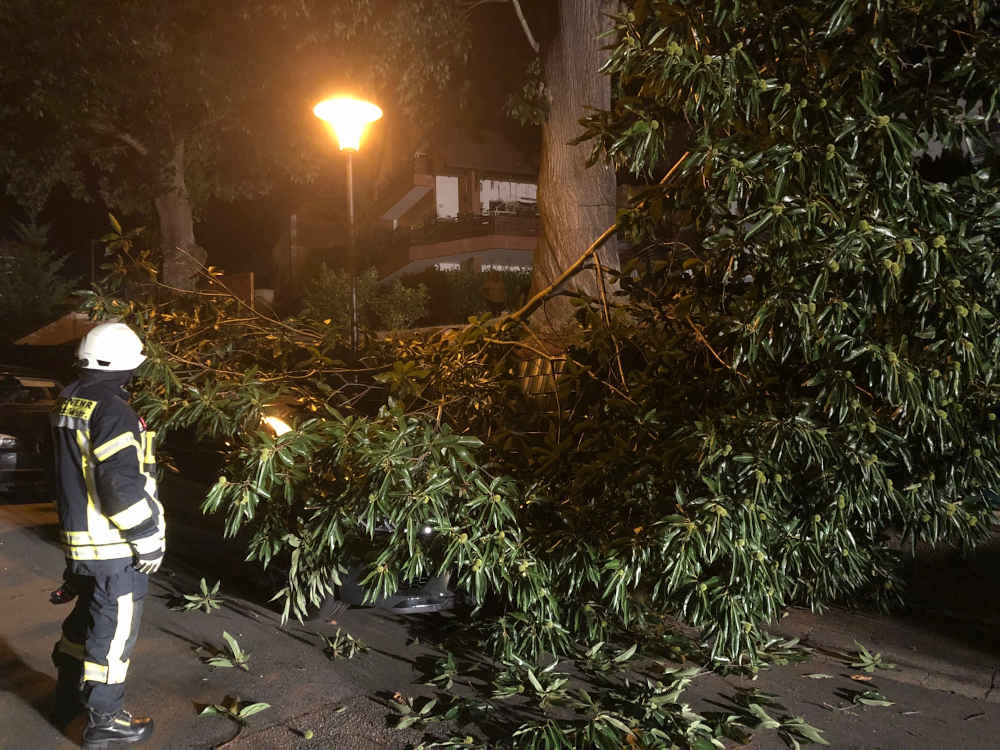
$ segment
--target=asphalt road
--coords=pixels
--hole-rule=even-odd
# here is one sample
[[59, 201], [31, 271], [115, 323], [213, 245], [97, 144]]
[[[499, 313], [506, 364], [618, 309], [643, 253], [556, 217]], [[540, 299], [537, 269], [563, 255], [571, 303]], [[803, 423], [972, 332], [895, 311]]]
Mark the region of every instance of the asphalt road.
[[[341, 748], [345, 750], [411, 747], [421, 739], [419, 731], [399, 732], [387, 726], [391, 713], [381, 701], [396, 691], [408, 695], [432, 695], [424, 667], [439, 654], [433, 647], [438, 619], [397, 617], [373, 610], [350, 610], [332, 624], [280, 627], [277, 614], [266, 605], [269, 584], [220, 541], [213, 523], [180, 511], [171, 519], [170, 548], [165, 568], [154, 580], [130, 676], [128, 705], [157, 719], [156, 734], [147, 747], [177, 750], [214, 748], [229, 741], [238, 727], [226, 718], [198, 716], [200, 706], [222, 701], [226, 695], [270, 703], [272, 707], [254, 716], [228, 748]], [[756, 680], [701, 676], [685, 696], [696, 710], [711, 711], [728, 707], [735, 689], [753, 687], [781, 696], [779, 715], [800, 715], [819, 729], [834, 748], [970, 748], [1000, 747], [1000, 704], [893, 681], [891, 671], [878, 671], [864, 684], [851, 678], [857, 672], [838, 660], [821, 657], [766, 671]], [[61, 733], [44, 716], [55, 676], [48, 656], [66, 609], [48, 604], [48, 592], [58, 584], [64, 563], [55, 542], [56, 517], [51, 504], [0, 505], [0, 707], [0, 749], [71, 748], [78, 744], [80, 721]], [[193, 591], [200, 575], [221, 581], [226, 604], [213, 614], [176, 612], [167, 606], [178, 593]], [[196, 651], [222, 647], [222, 630], [233, 634], [250, 654], [250, 672], [205, 666]], [[331, 635], [340, 627], [368, 644], [371, 650], [350, 660], [329, 661], [322, 653], [322, 634]], [[893, 706], [854, 705], [850, 696], [860, 688], [877, 688]], [[787, 747], [776, 734], [763, 732], [748, 747], [766, 749]]]
[[[223, 545], [203, 529], [173, 524], [169, 539], [174, 550], [151, 583], [141, 636], [132, 660], [126, 707], [155, 717], [157, 730], [147, 747], [178, 750], [214, 748], [235, 736], [237, 725], [226, 718], [198, 716], [201, 706], [222, 702], [227, 695], [272, 706], [253, 717], [231, 748], [406, 748], [418, 735], [388, 729], [385, 710], [366, 683], [374, 671], [359, 659], [333, 663], [323, 656], [321, 634], [333, 634], [337, 626], [322, 624], [307, 628], [295, 623], [281, 629], [277, 613], [253, 599], [227, 595], [223, 607], [211, 614], [173, 611], [169, 606], [179, 593], [194, 591], [198, 574], [213, 581], [238, 565]], [[0, 574], [4, 583], [0, 596], [0, 750], [32, 748], [57, 749], [78, 746], [83, 723], [77, 720], [61, 733], [46, 717], [55, 674], [48, 656], [70, 605], [55, 606], [48, 603], [48, 593], [59, 584], [64, 563], [55, 539], [57, 518], [52, 504], [0, 505]], [[223, 630], [233, 635], [250, 655], [249, 671], [205, 666], [199, 656], [223, 647]], [[406, 658], [376, 656], [378, 680], [402, 685], [410, 681], [412, 670]], [[350, 618], [365, 620], [368, 613], [360, 612]], [[303, 738], [307, 728], [314, 732], [313, 740]], [[228, 593], [224, 574], [221, 593]]]

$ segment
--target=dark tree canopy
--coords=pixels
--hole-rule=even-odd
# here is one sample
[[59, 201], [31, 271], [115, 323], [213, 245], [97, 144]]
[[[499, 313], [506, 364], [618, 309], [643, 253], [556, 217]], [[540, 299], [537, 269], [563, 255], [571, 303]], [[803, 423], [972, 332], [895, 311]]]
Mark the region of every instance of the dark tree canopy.
[[101, 197], [113, 211], [149, 213], [155, 204], [164, 251], [196, 249], [191, 215], [208, 198], [260, 194], [268, 191], [278, 174], [311, 181], [329, 147], [326, 135], [311, 113], [312, 103], [333, 91], [350, 90], [378, 99], [393, 116], [386, 119], [399, 129], [433, 121], [466, 55], [466, 22], [448, 3], [341, 0], [334, 2], [186, 2], [74, 3], [61, 0], [4, 0], [0, 5], [0, 87], [5, 93], [0, 113], [5, 136], [0, 143], [0, 170], [8, 188], [31, 212], [38, 212], [56, 184], [67, 184], [77, 197]]

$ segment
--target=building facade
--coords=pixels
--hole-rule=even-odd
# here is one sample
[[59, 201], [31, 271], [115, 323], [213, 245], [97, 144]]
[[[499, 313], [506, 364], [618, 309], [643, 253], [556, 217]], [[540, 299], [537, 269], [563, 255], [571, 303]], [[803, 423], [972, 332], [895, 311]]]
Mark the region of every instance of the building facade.
[[[372, 207], [361, 213], [357, 223], [359, 269], [375, 266], [381, 278], [387, 280], [433, 268], [444, 270], [530, 270], [539, 228], [537, 206], [537, 165], [495, 131], [447, 130], [420, 144], [412, 154], [385, 169], [385, 177], [376, 182]], [[333, 266], [346, 265], [348, 230], [344, 219], [329, 215], [329, 199], [312, 211], [306, 205], [290, 216], [288, 229], [275, 246], [272, 258], [277, 298], [286, 302], [295, 298], [320, 261]]]

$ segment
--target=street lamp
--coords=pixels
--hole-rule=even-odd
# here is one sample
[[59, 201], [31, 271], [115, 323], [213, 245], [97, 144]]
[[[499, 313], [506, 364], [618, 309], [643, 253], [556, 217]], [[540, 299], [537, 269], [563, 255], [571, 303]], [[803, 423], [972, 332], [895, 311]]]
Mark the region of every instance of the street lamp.
[[351, 276], [351, 346], [353, 352], [357, 353], [359, 340], [357, 294], [357, 270], [352, 157], [354, 152], [359, 151], [361, 138], [367, 126], [382, 117], [382, 110], [372, 103], [347, 97], [336, 97], [319, 102], [313, 109], [314, 114], [333, 128], [340, 150], [347, 152], [347, 181], [349, 228], [349, 269]]

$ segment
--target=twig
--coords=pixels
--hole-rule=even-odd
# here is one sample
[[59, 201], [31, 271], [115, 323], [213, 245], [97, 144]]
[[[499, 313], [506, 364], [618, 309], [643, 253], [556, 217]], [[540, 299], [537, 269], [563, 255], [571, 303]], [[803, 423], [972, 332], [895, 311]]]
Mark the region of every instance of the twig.
[[607, 387], [632, 404], [637, 405], [635, 401], [628, 394], [609, 382], [600, 378], [582, 363], [575, 359], [566, 355], [550, 355], [521, 341], [486, 338], [485, 341], [500, 345], [514, 346], [528, 350], [547, 360], [551, 369], [553, 361], [563, 361], [574, 364], [586, 375], [595, 381]]
[[142, 156], [148, 156], [149, 150], [143, 143], [129, 133], [121, 131], [109, 124], [96, 121], [92, 121], [90, 124], [91, 129], [100, 134], [110, 136], [133, 149]]
[[166, 353], [168, 358], [203, 370], [240, 377], [246, 374], [235, 371], [214, 368], [209, 365], [189, 360], [168, 351]]
[[436, 422], [436, 428], [440, 430], [441, 424], [445, 402], [445, 398], [443, 395], [439, 402], [437, 407]]
[[536, 55], [540, 53], [540, 48], [539, 44], [533, 35], [521, 8], [519, 0], [511, 0], [515, 12], [529, 44]]
[[[504, 319], [509, 319], [520, 321], [531, 312], [554, 290], [567, 279], [579, 271], [587, 259], [597, 251], [617, 230], [618, 226], [617, 222], [606, 229], [587, 249], [576, 261], [572, 264], [551, 284], [537, 293], [520, 309], [507, 315]], [[658, 183], [661, 186], [667, 183], [691, 153], [686, 150]], [[638, 206], [644, 205], [645, 199]]]
[[598, 282], [605, 322], [610, 332], [612, 341], [616, 352], [615, 360], [619, 370], [622, 386], [627, 392], [628, 388], [621, 360], [621, 348], [617, 337], [611, 327], [611, 321], [604, 280], [604, 274], [599, 255], [594, 254], [595, 270]]
[[[244, 308], [253, 316], [279, 326], [297, 335], [314, 340], [321, 340], [322, 337], [314, 333], [297, 329], [276, 318], [272, 318], [257, 311], [252, 305], [247, 303], [237, 295], [225, 284], [214, 277], [207, 273], [203, 266], [199, 263], [200, 268], [199, 273], [210, 280], [210, 282], [221, 286], [240, 306]], [[193, 258], [187, 251], [182, 248], [178, 248], [183, 252]]]
[[613, 235], [618, 230], [618, 224], [614, 223], [603, 232], [574, 263], [569, 266], [554, 282], [534, 295], [523, 307], [507, 316], [515, 320], [521, 320], [531, 312], [563, 282], [579, 271], [587, 259]]
[[157, 280], [152, 283], [158, 287], [179, 293], [197, 296], [210, 297], [228, 297], [232, 295], [224, 292], [208, 292], [204, 291], [183, 289], [183, 288], [173, 286], [161, 281]]
[[856, 384], [853, 384], [856, 390], [864, 394], [874, 401], [874, 397], [872, 393]]
[[251, 305], [247, 303], [237, 295], [226, 285], [210, 274], [202, 263], [183, 247], [177, 246], [174, 248], [188, 257], [195, 265], [198, 274], [224, 289], [226, 293], [214, 293], [180, 289], [156, 280], [154, 284], [179, 292], [204, 296], [226, 296], [231, 298], [248, 311], [252, 316], [283, 328], [297, 335], [314, 340], [321, 340], [322, 336], [306, 331], [302, 331], [286, 324], [282, 321], [259, 312]]
[[709, 350], [716, 359], [724, 366], [748, 382], [750, 382], [750, 378], [722, 359], [711, 345], [698, 327], [694, 323], [688, 315], [684, 318], [694, 331], [697, 337]]
[[470, 0], [462, 5], [463, 9], [466, 13], [470, 13], [477, 8], [484, 5], [493, 4], [505, 4], [509, 0]]
[[542, 350], [519, 341], [513, 341], [498, 339], [490, 337], [485, 337], [484, 341], [491, 343], [502, 345], [515, 346], [524, 349], [533, 353], [540, 358], [550, 361], [568, 361], [570, 358], [564, 355], [552, 355]]

